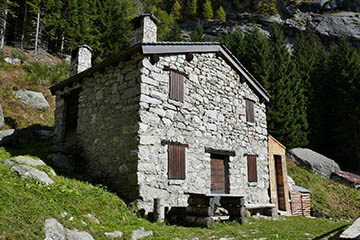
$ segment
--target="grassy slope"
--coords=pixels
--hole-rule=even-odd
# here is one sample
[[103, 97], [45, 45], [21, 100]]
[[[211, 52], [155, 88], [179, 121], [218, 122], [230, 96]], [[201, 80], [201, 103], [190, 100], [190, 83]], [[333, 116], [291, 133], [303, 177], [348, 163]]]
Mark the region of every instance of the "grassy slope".
[[[240, 225], [236, 222], [222, 223], [216, 223], [214, 228], [208, 229], [167, 226], [163, 223], [153, 223], [141, 218], [137, 218], [125, 205], [121, 199], [99, 186], [94, 186], [88, 183], [62, 176], [51, 177], [56, 183], [50, 186], [45, 186], [32, 181], [22, 179], [9, 170], [11, 166], [3, 165], [2, 161], [11, 155], [6, 149], [0, 147], [0, 239], [45, 239], [42, 230], [45, 219], [55, 217], [65, 226], [71, 229], [76, 229], [89, 232], [96, 239], [105, 239], [104, 232], [109, 231], [120, 230], [125, 233], [125, 239], [129, 239], [132, 230], [142, 227], [154, 231], [154, 235], [151, 239], [172, 239], [177, 238], [186, 239], [197, 237], [201, 239], [218, 239], [222, 237], [233, 237], [237, 239], [257, 239], [262, 237], [268, 239], [310, 239], [324, 235], [324, 239], [330, 236], [329, 233], [335, 234], [344, 229], [349, 223], [345, 221], [334, 221], [326, 219], [309, 219], [301, 217], [292, 217], [287, 220], [274, 221], [261, 219], [250, 219], [250, 223], [246, 225]], [[89, 213], [97, 217], [102, 223], [95, 224], [88, 221], [82, 216]], [[70, 214], [64, 219], [60, 215], [64, 210]], [[50, 174], [50, 167], [39, 167], [44, 170]], [[73, 221], [68, 220], [70, 216], [74, 217]], [[86, 221], [87, 225], [82, 224], [81, 220]]]
[[[23, 129], [35, 125], [39, 125], [48, 127], [52, 127], [54, 123], [54, 115], [55, 101], [49, 90], [47, 85], [40, 85], [34, 84], [26, 80], [25, 75], [26, 71], [24, 65], [11, 65], [4, 62], [0, 61], [0, 105], [2, 106], [5, 118], [6, 125], [4, 129], [14, 128], [19, 129]], [[25, 89], [42, 92], [50, 105], [50, 109], [46, 111], [35, 110], [15, 98], [12, 90]], [[60, 61], [58, 58], [38, 55], [37, 58], [31, 57], [30, 53], [22, 52], [22, 54], [30, 60], [45, 61], [54, 64]], [[4, 56], [11, 56], [11, 52], [16, 50], [9, 47], [4, 48]]]
[[311, 200], [313, 211], [316, 216], [322, 216], [336, 218], [354, 219], [360, 216], [360, 192], [354, 189], [338, 183], [334, 181], [320, 177], [296, 166], [292, 160], [287, 160], [288, 170], [288, 175], [292, 177], [297, 185], [304, 187], [312, 191], [311, 196]]

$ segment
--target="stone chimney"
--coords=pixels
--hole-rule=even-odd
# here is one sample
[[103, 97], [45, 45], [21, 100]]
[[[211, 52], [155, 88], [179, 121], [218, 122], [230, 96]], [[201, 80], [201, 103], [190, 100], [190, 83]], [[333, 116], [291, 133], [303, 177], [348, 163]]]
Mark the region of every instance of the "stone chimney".
[[153, 43], [157, 42], [157, 26], [161, 23], [154, 15], [150, 14], [143, 14], [133, 19], [131, 22], [133, 25], [133, 30], [131, 38], [131, 46], [132, 46], [143, 43]]
[[71, 77], [84, 71], [91, 67], [92, 53], [93, 52], [92, 48], [87, 45], [81, 45], [76, 48], [72, 51], [71, 58], [70, 73], [70, 77]]

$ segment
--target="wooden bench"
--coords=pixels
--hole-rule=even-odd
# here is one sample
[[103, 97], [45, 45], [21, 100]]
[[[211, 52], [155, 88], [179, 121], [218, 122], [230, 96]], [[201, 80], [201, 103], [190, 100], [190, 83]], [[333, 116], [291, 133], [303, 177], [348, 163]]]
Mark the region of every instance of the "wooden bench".
[[277, 209], [275, 205], [275, 204], [268, 203], [264, 203], [262, 204], [245, 204], [245, 208], [249, 211], [251, 215], [258, 213], [266, 215], [270, 215], [274, 218], [277, 218], [278, 216]]

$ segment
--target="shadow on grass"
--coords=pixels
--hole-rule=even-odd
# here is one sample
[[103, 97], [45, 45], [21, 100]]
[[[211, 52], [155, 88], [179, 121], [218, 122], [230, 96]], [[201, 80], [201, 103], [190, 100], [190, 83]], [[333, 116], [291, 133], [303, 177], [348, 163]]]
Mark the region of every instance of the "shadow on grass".
[[[323, 234], [312, 239], [313, 240], [320, 240], [325, 239], [325, 238], [330, 240], [334, 240], [339, 239], [339, 238], [341, 234], [344, 230], [346, 228], [351, 224], [347, 224], [347, 225], [342, 226], [331, 231]], [[326, 238], [326, 237], [328, 237], [330, 238]]]
[[44, 138], [39, 133], [40, 130], [44, 130], [53, 131], [53, 128], [45, 126], [39, 124], [35, 124], [27, 128], [20, 129], [15, 131], [13, 135], [4, 138], [2, 142], [0, 142], [0, 147], [5, 147], [6, 151], [8, 151], [12, 156], [23, 155], [28, 155], [35, 156], [45, 161], [49, 153], [52, 142], [52, 137]]

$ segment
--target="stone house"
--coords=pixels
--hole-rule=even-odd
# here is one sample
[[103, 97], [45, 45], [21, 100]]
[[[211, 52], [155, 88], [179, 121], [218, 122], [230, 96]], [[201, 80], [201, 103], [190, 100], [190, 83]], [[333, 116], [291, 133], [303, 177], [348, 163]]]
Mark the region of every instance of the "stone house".
[[266, 118], [266, 104], [269, 100], [269, 96], [265, 90], [224, 46], [218, 43], [172, 42], [156, 42], [156, 35], [158, 20], [151, 15], [143, 15], [133, 20], [134, 29], [131, 48], [126, 51], [91, 68], [91, 49], [87, 46], [82, 46], [73, 53], [72, 76], [67, 80], [51, 87], [52, 93], [56, 95], [55, 126], [56, 146], [62, 146], [62, 150], [77, 149], [86, 161], [85, 172], [109, 186], [128, 201], [136, 201], [139, 207], [147, 212], [152, 211], [154, 198], [162, 198], [165, 206], [186, 206], [188, 193], [217, 193], [244, 194], [246, 203], [269, 203], [268, 140]]

